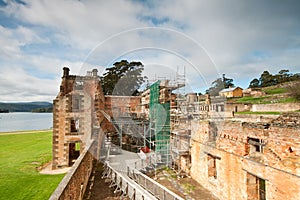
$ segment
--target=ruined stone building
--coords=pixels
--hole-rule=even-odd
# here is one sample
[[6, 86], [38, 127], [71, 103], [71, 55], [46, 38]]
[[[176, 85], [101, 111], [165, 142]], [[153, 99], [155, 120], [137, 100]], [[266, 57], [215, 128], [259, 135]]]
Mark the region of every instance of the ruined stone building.
[[77, 76], [69, 74], [69, 68], [64, 67], [63, 70], [63, 75], [59, 93], [53, 102], [53, 157], [52, 168], [54, 169], [69, 166], [71, 166], [79, 156], [86, 146], [92, 139], [98, 139], [98, 131], [101, 131], [100, 126], [104, 119], [101, 110], [103, 110], [104, 104], [104, 97], [98, 75], [97, 74], [97, 69], [95, 69], [91, 72], [88, 72], [86, 76]]
[[236, 121], [226, 120], [219, 126], [212, 120], [192, 121], [191, 149], [191, 167], [190, 171], [191, 177], [213, 193], [217, 197], [221, 199], [261, 199], [300, 199], [300, 133], [299, 114], [287, 114], [269, 123], [251, 123]]
[[[257, 200], [272, 199], [300, 199], [300, 113], [294, 112], [271, 117], [262, 117], [258, 115], [255, 119], [233, 114], [238, 111], [251, 110], [253, 105], [227, 103], [225, 98], [199, 95], [192, 93], [182, 96], [171, 93], [176, 87], [168, 84], [168, 82], [157, 82], [151, 85], [149, 89], [143, 92], [141, 96], [104, 96], [101, 87], [96, 69], [84, 76], [69, 75], [69, 68], [64, 68], [60, 91], [54, 102], [53, 133], [53, 169], [67, 166], [71, 166], [91, 140], [97, 141], [98, 152], [103, 148], [103, 136], [110, 136], [114, 144], [125, 150], [137, 152], [143, 147], [147, 146], [157, 154], [164, 154], [161, 160], [180, 175], [184, 174], [188, 175], [202, 185], [219, 199]], [[93, 156], [99, 160], [99, 152]], [[87, 170], [83, 164], [81, 171]]]

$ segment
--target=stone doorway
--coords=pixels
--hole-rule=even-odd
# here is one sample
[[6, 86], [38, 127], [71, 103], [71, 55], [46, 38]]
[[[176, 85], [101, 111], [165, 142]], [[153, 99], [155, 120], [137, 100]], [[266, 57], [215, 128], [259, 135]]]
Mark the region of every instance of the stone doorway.
[[75, 163], [76, 159], [80, 156], [80, 142], [76, 142], [72, 143], [69, 143], [69, 166], [71, 166]]

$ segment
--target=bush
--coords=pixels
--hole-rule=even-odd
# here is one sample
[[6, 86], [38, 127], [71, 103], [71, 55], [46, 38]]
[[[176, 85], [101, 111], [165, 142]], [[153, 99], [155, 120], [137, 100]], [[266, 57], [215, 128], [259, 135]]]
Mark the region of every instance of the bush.
[[292, 97], [296, 99], [298, 101], [300, 101], [300, 82], [297, 82], [297, 83], [290, 86], [289, 87], [288, 89]]

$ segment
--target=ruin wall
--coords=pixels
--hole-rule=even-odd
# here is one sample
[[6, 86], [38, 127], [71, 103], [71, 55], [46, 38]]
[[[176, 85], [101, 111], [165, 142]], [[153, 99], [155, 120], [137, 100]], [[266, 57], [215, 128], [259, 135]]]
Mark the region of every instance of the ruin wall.
[[92, 142], [88, 149], [84, 151], [76, 161], [70, 170], [65, 176], [58, 186], [49, 199], [52, 200], [67, 200], [82, 199], [88, 183], [89, 178], [91, 174], [93, 167], [93, 163], [96, 145], [95, 146], [96, 142]]
[[[286, 117], [268, 124], [264, 123], [246, 123], [226, 121], [213, 129], [210, 127], [214, 124], [210, 121], [193, 121], [192, 126], [191, 155], [191, 177], [202, 185], [220, 199], [253, 199], [257, 198], [253, 185], [252, 177], [264, 180], [265, 184], [266, 199], [299, 199], [300, 195], [300, 127], [296, 118], [290, 117]], [[249, 143], [249, 138], [259, 138], [263, 143], [263, 152], [250, 152], [251, 146]], [[217, 135], [214, 142], [212, 136], [215, 132], [217, 127]], [[209, 161], [213, 158], [214, 162]]]

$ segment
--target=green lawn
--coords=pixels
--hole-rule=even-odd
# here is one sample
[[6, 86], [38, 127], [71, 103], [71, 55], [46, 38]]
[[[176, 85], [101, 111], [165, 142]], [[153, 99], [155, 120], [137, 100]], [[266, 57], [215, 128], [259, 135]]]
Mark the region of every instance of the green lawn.
[[288, 92], [289, 91], [285, 88], [271, 88], [273, 89], [269, 89], [265, 90], [266, 94], [280, 94]]
[[237, 102], [238, 103], [249, 103], [254, 104], [267, 103], [265, 102], [269, 103], [270, 102], [265, 100], [267, 97], [266, 96], [262, 97], [253, 97], [249, 96], [251, 97], [243, 97], [238, 99]]
[[51, 160], [52, 152], [52, 131], [44, 132], [32, 131], [32, 133], [20, 134], [6, 134], [0, 135], [0, 199], [6, 200], [11, 199], [15, 200], [20, 199], [48, 199], [59, 183], [65, 174], [57, 175], [40, 175], [36, 168], [41, 165]]
[[260, 111], [256, 112], [248, 111], [244, 111], [242, 112], [237, 112], [234, 114], [250, 114], [265, 115], [279, 115], [282, 113], [280, 112], [272, 111], [268, 112], [264, 111], [266, 112]]

